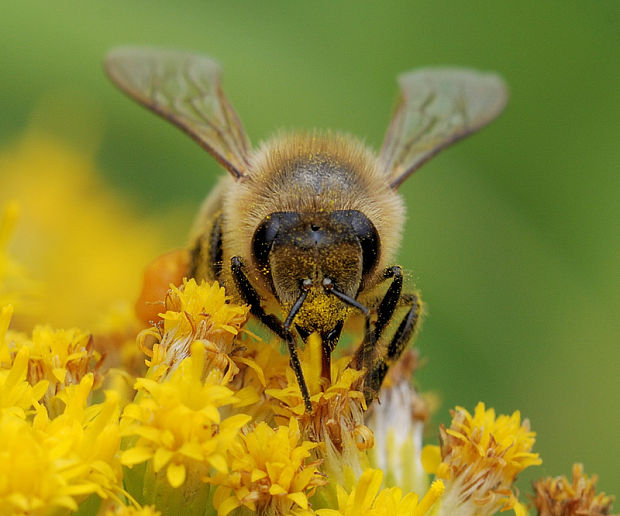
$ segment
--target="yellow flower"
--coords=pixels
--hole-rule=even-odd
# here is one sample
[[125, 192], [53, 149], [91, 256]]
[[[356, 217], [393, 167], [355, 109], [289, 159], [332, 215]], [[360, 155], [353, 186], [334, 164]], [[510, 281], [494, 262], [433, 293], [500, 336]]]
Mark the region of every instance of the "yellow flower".
[[320, 509], [315, 512], [319, 516], [356, 516], [360, 515], [371, 516], [421, 516], [426, 515], [444, 491], [444, 486], [441, 480], [434, 482], [424, 497], [420, 500], [417, 494], [409, 493], [404, 496], [401, 489], [397, 487], [380, 489], [383, 477], [382, 471], [377, 469], [367, 469], [361, 476], [358, 483], [349, 494], [340, 486], [338, 486], [338, 509]]
[[49, 419], [44, 407], [37, 405], [37, 413], [33, 424], [10, 413], [0, 414], [0, 514], [46, 515], [60, 509], [77, 510], [80, 502], [93, 493], [105, 498], [123, 493], [120, 487], [121, 476], [117, 455], [119, 443], [117, 400], [111, 392], [103, 404], [87, 406], [86, 401], [92, 385], [92, 375], [85, 376], [80, 384], [63, 391], [66, 407], [65, 412], [53, 420]]
[[27, 363], [24, 367], [27, 372], [24, 378], [33, 386], [39, 386], [45, 383], [47, 390], [42, 401], [53, 416], [61, 410], [54, 398], [65, 386], [79, 384], [82, 378], [88, 374], [93, 374], [95, 379], [94, 388], [98, 387], [101, 381], [100, 365], [103, 357], [93, 349], [92, 336], [76, 328], [65, 330], [59, 330], [46, 326], [38, 326], [34, 328], [31, 340], [24, 333], [6, 332], [12, 313], [12, 308], [4, 307], [0, 314], [0, 377], [6, 369], [26, 357]]
[[48, 381], [41, 381], [33, 386], [26, 380], [29, 361], [29, 352], [28, 348], [21, 348], [17, 354], [10, 369], [0, 370], [0, 413], [10, 413], [24, 420], [30, 414], [34, 412], [33, 408], [43, 396], [48, 387]]
[[234, 383], [246, 388], [252, 389], [258, 397], [258, 402], [243, 409], [257, 421], [266, 420], [272, 421], [274, 413], [282, 412], [281, 423], [287, 423], [291, 413], [281, 406], [279, 401], [266, 394], [271, 389], [283, 389], [289, 386], [287, 375], [289, 369], [289, 357], [279, 349], [280, 343], [274, 338], [266, 342], [244, 329], [244, 339], [236, 345], [243, 350], [232, 357], [239, 368], [239, 372], [235, 378]]
[[101, 382], [101, 375], [100, 368], [102, 360], [101, 354], [94, 350], [92, 336], [76, 328], [66, 330], [60, 329], [54, 329], [48, 326], [38, 326], [33, 329], [31, 342], [27, 343], [31, 350], [29, 373], [29, 382], [34, 383], [43, 379], [48, 380], [50, 384], [44, 401], [49, 406], [49, 401], [66, 386], [78, 384], [86, 374], [94, 374], [93, 388], [97, 388]]
[[[513, 508], [517, 502], [511, 488], [516, 477], [524, 468], [542, 463], [538, 454], [531, 452], [535, 439], [535, 433], [531, 431], [528, 420], [521, 421], [518, 410], [510, 416], [502, 415], [496, 417], [493, 409], [486, 410], [482, 402], [476, 406], [473, 416], [459, 406], [452, 413], [453, 417], [450, 429], [440, 428], [440, 446], [441, 461], [434, 472], [446, 482], [446, 492], [440, 506], [439, 515], [462, 514], [476, 514], [485, 515]], [[432, 449], [425, 449], [425, 464], [432, 464], [431, 456], [437, 455]]]
[[240, 413], [223, 419], [218, 409], [228, 405], [233, 405], [242, 401], [232, 390], [216, 382], [209, 376], [203, 381], [206, 353], [203, 345], [197, 342], [192, 345], [191, 356], [185, 359], [164, 383], [142, 378], [137, 380], [136, 385], [142, 396], [125, 408], [123, 416], [124, 425], [123, 434], [137, 438], [122, 454], [123, 465], [132, 466], [152, 459], [152, 467], [155, 475], [165, 468], [167, 480], [172, 487], [178, 487], [185, 483], [188, 467], [203, 476], [209, 476], [211, 468], [221, 472], [227, 472], [225, 451], [237, 434], [240, 428], [250, 420], [250, 416]]
[[363, 393], [357, 389], [364, 372], [350, 368], [350, 357], [343, 357], [331, 363], [331, 382], [321, 377], [322, 344], [319, 335], [311, 335], [304, 350], [300, 354], [302, 366], [309, 391], [313, 409], [311, 414], [306, 413], [303, 398], [293, 371], [288, 365], [285, 371], [287, 382], [285, 387], [277, 389], [266, 389], [266, 394], [275, 400], [270, 404], [279, 420], [295, 417], [299, 420], [302, 434], [313, 442], [322, 443], [321, 449], [317, 452], [324, 460], [324, 470], [333, 482], [342, 484], [350, 487], [368, 465], [367, 457], [365, 451], [373, 447], [374, 439], [372, 432], [364, 423], [365, 403]]
[[[12, 240], [14, 254], [40, 286], [36, 313], [23, 313], [20, 302], [14, 303], [20, 312], [19, 328], [28, 329], [40, 322], [62, 327], [75, 326], [94, 327], [100, 316], [118, 303], [131, 303], [138, 293], [142, 268], [151, 259], [172, 243], [169, 238], [176, 232], [166, 231], [152, 221], [145, 220], [129, 202], [102, 181], [94, 161], [95, 145], [76, 148], [33, 127], [13, 145], [0, 149], [0, 205], [13, 200], [19, 203], [21, 213], [19, 231]], [[0, 279], [0, 293], [3, 287]]]
[[572, 474], [573, 478], [571, 483], [565, 476], [553, 478], [548, 477], [534, 483], [535, 495], [534, 504], [540, 516], [578, 516], [582, 515], [603, 516], [610, 514], [613, 498], [602, 493], [596, 494], [596, 484], [598, 480], [596, 475], [589, 477], [583, 473], [583, 464], [574, 464]]
[[75, 510], [79, 507], [74, 497], [77, 488], [79, 494], [89, 491], [91, 487], [72, 484], [74, 463], [63, 460], [63, 453], [56, 453], [58, 446], [50, 448], [38, 432], [25, 421], [10, 415], [1, 415], [0, 420], [0, 514], [46, 515], [53, 509], [63, 508]]
[[19, 209], [16, 202], [9, 202], [4, 208], [0, 216], [0, 306], [4, 306], [10, 304], [19, 306], [21, 309], [32, 310], [34, 307], [36, 296], [36, 288], [34, 283], [27, 274], [24, 267], [9, 255], [7, 247], [17, 221]]
[[[321, 376], [321, 357], [322, 351], [320, 337], [315, 334], [310, 336], [305, 349], [300, 351], [300, 359], [313, 406], [313, 413], [332, 412], [336, 411], [336, 405], [341, 404], [346, 400], [357, 400], [360, 407], [365, 407], [362, 393], [354, 388], [363, 375], [363, 371], [358, 371], [349, 367], [350, 357], [344, 357], [331, 363], [331, 383]], [[304, 401], [293, 371], [288, 365], [284, 371], [287, 380], [284, 388], [267, 389], [266, 394], [282, 403], [274, 405], [277, 414], [287, 418], [293, 415], [301, 416], [305, 413]]]
[[295, 508], [304, 510], [308, 509], [308, 498], [313, 494], [317, 487], [326, 484], [326, 479], [319, 473], [317, 461], [307, 461], [311, 456], [310, 451], [318, 445], [305, 440], [299, 444], [301, 436], [297, 420], [292, 418], [288, 426], [280, 426], [275, 430], [265, 423], [260, 423], [252, 430], [235, 441], [229, 449], [231, 472], [227, 475], [217, 475], [212, 482], [218, 486], [214, 496], [214, 505], [218, 511], [218, 516], [224, 516], [239, 506], [244, 506], [252, 511], [268, 515], [289, 515]]
[[[242, 326], [246, 322], [250, 307], [230, 303], [230, 297], [226, 296], [225, 290], [216, 282], [198, 284], [194, 279], [184, 280], [182, 287], [171, 286], [165, 301], [165, 312], [160, 314], [163, 320], [163, 326], [149, 329], [142, 332], [139, 337], [140, 346], [150, 359], [147, 363], [153, 371], [153, 377], [158, 379], [174, 369], [188, 355], [193, 342], [199, 341], [203, 343], [213, 370], [219, 371], [223, 380], [227, 383], [239, 370], [231, 356], [233, 349], [233, 343]], [[151, 350], [148, 346], [149, 338], [156, 340]]]
[[84, 471], [84, 481], [92, 483], [93, 491], [103, 497], [124, 493], [120, 487], [122, 476], [119, 455], [120, 442], [119, 407], [118, 394], [107, 390], [105, 401], [99, 404], [89, 404], [90, 395], [93, 389], [94, 375], [90, 372], [76, 385], [70, 385], [57, 395], [59, 400], [63, 402], [65, 407], [63, 412], [53, 419], [49, 419], [44, 407], [39, 406], [33, 422], [34, 428], [44, 433], [50, 443], [58, 444], [64, 452], [76, 462], [76, 470]]

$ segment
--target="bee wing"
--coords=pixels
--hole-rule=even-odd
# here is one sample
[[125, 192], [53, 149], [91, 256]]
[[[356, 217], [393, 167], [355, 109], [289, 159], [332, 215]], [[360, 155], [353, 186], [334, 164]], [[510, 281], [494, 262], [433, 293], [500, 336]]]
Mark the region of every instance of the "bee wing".
[[119, 88], [141, 104], [168, 120], [185, 132], [209, 153], [237, 179], [245, 175], [251, 146], [238, 117], [220, 88], [220, 69], [217, 63], [209, 58], [176, 51], [130, 47], [114, 49], [105, 57], [104, 66], [109, 77]]
[[465, 69], [451, 68], [428, 68], [405, 73], [398, 78], [401, 94], [379, 155], [380, 161], [389, 176], [391, 186], [395, 189], [408, 177], [428, 160], [444, 148], [478, 130], [496, 118], [502, 112], [507, 100], [507, 89], [503, 80], [497, 75]]

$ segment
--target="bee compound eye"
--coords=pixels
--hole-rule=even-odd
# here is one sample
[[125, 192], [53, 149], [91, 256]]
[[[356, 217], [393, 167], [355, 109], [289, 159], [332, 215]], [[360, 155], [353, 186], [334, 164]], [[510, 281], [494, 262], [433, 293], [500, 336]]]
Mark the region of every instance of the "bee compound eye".
[[380, 240], [376, 228], [366, 215], [357, 210], [343, 210], [334, 213], [334, 217], [341, 222], [350, 226], [362, 249], [362, 258], [363, 262], [362, 269], [362, 274], [365, 275], [374, 269], [378, 261], [380, 246]]
[[280, 217], [276, 214], [272, 214], [264, 219], [255, 231], [252, 241], [252, 250], [254, 259], [261, 270], [269, 270], [269, 255], [280, 227]]

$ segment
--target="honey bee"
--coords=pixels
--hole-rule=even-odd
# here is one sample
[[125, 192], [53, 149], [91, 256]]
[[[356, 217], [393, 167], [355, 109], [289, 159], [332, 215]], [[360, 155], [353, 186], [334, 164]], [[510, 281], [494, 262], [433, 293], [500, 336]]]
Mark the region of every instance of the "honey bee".
[[[129, 96], [183, 130], [219, 162], [228, 171], [206, 199], [198, 214], [191, 240], [187, 275], [200, 279], [216, 279], [237, 299], [250, 305], [252, 315], [286, 343], [307, 412], [313, 409], [298, 355], [298, 342], [317, 332], [322, 340], [322, 375], [329, 379], [331, 355], [340, 338], [344, 324], [353, 313], [363, 316], [364, 335], [351, 363], [354, 368], [366, 370], [362, 387], [367, 403], [375, 399], [391, 363], [398, 359], [413, 336], [420, 316], [421, 301], [417, 292], [403, 293], [403, 270], [392, 261], [401, 241], [406, 209], [397, 189], [410, 175], [442, 149], [480, 129], [500, 114], [506, 104], [507, 92], [503, 79], [494, 74], [456, 68], [424, 68], [399, 76], [400, 96], [378, 155], [351, 136], [329, 132], [297, 132], [277, 135], [253, 149], [238, 117], [221, 89], [219, 64], [206, 57], [174, 51], [140, 48], [120, 48], [108, 53], [104, 66], [111, 80]], [[404, 313], [388, 340], [385, 331], [398, 313]]]

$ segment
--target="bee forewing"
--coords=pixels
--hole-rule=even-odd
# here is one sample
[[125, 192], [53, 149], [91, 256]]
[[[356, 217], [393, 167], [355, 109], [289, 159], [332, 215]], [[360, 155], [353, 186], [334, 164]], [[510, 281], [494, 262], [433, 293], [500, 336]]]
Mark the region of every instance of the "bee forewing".
[[220, 87], [220, 69], [217, 63], [209, 58], [176, 51], [129, 47], [112, 50], [105, 58], [105, 70], [112, 81], [128, 95], [156, 113], [170, 121], [189, 135], [206, 150], [237, 178], [245, 175], [247, 169], [250, 144], [239, 119]]
[[507, 102], [507, 88], [503, 80], [495, 74], [455, 68], [428, 68], [405, 73], [399, 77], [401, 95], [384, 141], [379, 157], [381, 163], [388, 175], [391, 188], [396, 188], [411, 174], [442, 149], [485, 126], [500, 114]]

